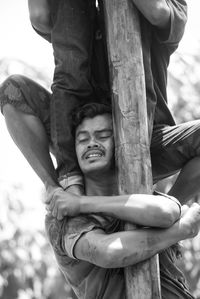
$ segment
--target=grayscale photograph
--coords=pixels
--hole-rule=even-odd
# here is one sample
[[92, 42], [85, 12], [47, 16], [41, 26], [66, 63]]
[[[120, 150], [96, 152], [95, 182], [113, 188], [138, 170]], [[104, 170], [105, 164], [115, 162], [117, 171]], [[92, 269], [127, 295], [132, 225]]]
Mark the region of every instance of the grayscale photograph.
[[0, 299], [200, 299], [200, 47], [200, 0], [0, 0], [0, 130], [1, 134], [0, 161]]

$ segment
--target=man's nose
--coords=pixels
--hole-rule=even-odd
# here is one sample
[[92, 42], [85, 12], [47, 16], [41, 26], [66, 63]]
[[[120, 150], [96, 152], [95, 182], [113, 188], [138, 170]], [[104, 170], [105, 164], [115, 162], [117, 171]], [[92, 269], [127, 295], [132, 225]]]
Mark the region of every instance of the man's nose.
[[91, 148], [98, 148], [99, 146], [98, 142], [94, 139], [96, 138], [91, 138], [90, 142], [89, 142], [88, 146], [89, 150]]

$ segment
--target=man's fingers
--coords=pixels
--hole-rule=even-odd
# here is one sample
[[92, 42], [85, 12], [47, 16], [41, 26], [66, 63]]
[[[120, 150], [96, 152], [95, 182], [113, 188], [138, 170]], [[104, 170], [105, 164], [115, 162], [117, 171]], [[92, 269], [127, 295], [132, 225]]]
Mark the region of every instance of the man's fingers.
[[53, 198], [52, 199], [48, 206], [49, 206], [49, 210], [52, 211], [54, 209], [56, 202], [56, 198], [55, 197]]
[[55, 205], [52, 211], [50, 212], [52, 212], [52, 216], [56, 218], [57, 218], [58, 208], [58, 207], [59, 206]]
[[58, 191], [54, 192], [52, 198], [51, 196], [51, 200], [49, 204], [49, 210], [52, 211], [54, 209], [55, 205], [58, 201], [60, 198], [61, 193], [60, 190], [56, 190]]
[[70, 204], [68, 204], [72, 201], [71, 197], [71, 195], [73, 199], [74, 194], [66, 192], [61, 188], [53, 188], [55, 189], [48, 190], [46, 200], [46, 209], [51, 213], [53, 217], [57, 218], [58, 220], [62, 220], [64, 216], [68, 215], [70, 211]]
[[49, 204], [51, 202], [52, 196], [48, 194], [47, 194], [45, 199], [44, 202], [45, 204]]
[[67, 212], [60, 209], [58, 209], [57, 218], [59, 220], [61, 220], [65, 217], [63, 216], [67, 216]]
[[49, 204], [52, 198], [52, 196], [48, 194], [47, 193], [44, 201], [45, 204]]
[[50, 205], [46, 205], [45, 208], [48, 212], [50, 211], [49, 206]]
[[48, 204], [51, 202], [51, 201], [59, 191], [64, 190], [60, 187], [55, 187], [57, 188], [53, 187], [47, 187], [49, 188], [45, 188], [47, 189], [46, 194], [45, 203]]
[[62, 205], [62, 203], [58, 204], [60, 203], [58, 202], [57, 201], [52, 212], [52, 215], [59, 220], [61, 220], [67, 215], [67, 211]]

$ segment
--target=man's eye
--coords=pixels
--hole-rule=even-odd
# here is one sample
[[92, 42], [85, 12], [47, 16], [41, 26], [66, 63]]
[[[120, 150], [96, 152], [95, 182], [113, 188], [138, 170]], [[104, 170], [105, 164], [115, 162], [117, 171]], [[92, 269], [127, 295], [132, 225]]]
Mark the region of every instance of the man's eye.
[[79, 139], [79, 143], [83, 143], [88, 141], [88, 138], [81, 138], [83, 139]]
[[108, 134], [103, 134], [99, 136], [99, 139], [103, 139], [101, 140], [109, 138], [113, 135], [111, 134], [106, 133]]

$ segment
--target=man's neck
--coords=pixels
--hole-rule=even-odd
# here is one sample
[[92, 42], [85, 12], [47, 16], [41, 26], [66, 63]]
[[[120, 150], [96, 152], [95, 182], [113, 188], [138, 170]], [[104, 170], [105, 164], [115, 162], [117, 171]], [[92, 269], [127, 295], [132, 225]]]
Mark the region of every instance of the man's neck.
[[113, 170], [112, 172], [100, 174], [98, 175], [85, 176], [85, 191], [86, 195], [91, 196], [109, 196], [113, 195], [118, 194], [117, 179], [116, 174]]

